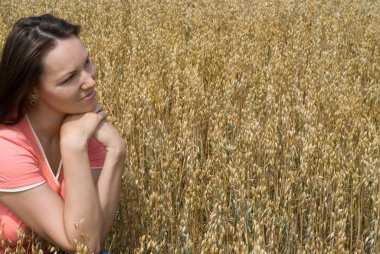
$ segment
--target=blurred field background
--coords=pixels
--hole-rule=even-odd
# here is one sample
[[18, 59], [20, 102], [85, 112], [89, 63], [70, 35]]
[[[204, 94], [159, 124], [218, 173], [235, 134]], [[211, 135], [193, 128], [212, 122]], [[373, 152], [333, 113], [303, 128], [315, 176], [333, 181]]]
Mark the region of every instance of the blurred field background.
[[308, 1], [272, 0], [127, 0], [61, 1], [1, 0], [0, 5], [0, 37], [2, 41], [17, 18], [48, 12], [82, 25], [81, 37], [88, 47], [98, 68], [98, 94], [110, 115], [110, 119], [121, 132], [127, 143], [127, 158], [120, 210], [113, 230], [109, 235], [106, 247], [116, 253], [380, 253], [380, 160], [379, 152], [380, 100], [380, 2], [367, 0], [340, 1], [312, 0]]

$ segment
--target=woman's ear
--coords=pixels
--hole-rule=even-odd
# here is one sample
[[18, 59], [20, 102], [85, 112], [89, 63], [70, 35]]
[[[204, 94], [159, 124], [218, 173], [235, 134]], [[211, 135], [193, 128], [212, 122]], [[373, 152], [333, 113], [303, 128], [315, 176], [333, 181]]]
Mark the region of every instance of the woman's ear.
[[35, 85], [30, 95], [31, 99], [32, 98], [38, 99], [39, 90], [39, 86], [37, 85]]

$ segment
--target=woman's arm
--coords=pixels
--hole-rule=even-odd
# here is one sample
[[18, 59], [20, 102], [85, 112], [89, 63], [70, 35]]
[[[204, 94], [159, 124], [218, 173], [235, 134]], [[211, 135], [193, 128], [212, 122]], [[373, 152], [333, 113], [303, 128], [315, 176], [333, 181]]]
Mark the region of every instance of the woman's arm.
[[47, 183], [44, 184], [29, 190], [18, 192], [0, 192], [0, 201], [4, 204], [35, 232], [42, 237], [51, 243], [68, 252], [74, 252], [76, 247], [71, 238], [65, 231], [64, 214], [64, 203], [61, 197], [49, 187]]
[[[88, 140], [96, 133], [106, 114], [103, 110], [98, 112], [90, 112], [82, 114], [69, 115], [65, 119], [61, 127], [60, 134], [60, 145], [63, 167], [65, 178], [65, 197], [63, 214], [65, 230], [69, 240], [73, 244], [75, 244], [74, 239], [79, 239], [82, 233], [88, 234], [89, 238], [87, 244], [90, 251], [98, 252], [103, 238], [103, 214], [98, 193], [92, 179], [88, 155]], [[75, 227], [76, 222], [81, 222], [79, 230]]]
[[104, 164], [97, 183], [97, 187], [103, 218], [103, 231], [102, 238], [104, 238], [110, 229], [113, 223], [117, 208], [118, 208], [121, 185], [122, 172], [124, 168], [125, 152], [125, 143], [124, 141], [118, 132], [110, 123], [103, 121], [96, 130], [94, 137], [106, 148], [106, 156]]
[[[63, 141], [61, 144], [61, 155], [62, 157], [65, 180], [64, 222], [65, 230], [72, 244], [74, 244], [74, 239], [80, 239], [80, 233], [87, 233], [89, 236], [89, 240], [87, 244], [90, 250], [99, 251], [102, 238], [103, 223], [101, 207], [97, 191], [93, 182], [91, 173], [86, 145], [82, 145], [81, 142], [75, 143], [69, 142], [67, 143]], [[78, 222], [81, 221], [79, 231], [75, 226], [75, 222]]]
[[124, 149], [118, 150], [111, 150], [111, 149], [107, 151], [106, 159], [101, 173], [98, 181], [97, 188], [99, 196], [100, 204], [102, 209], [103, 223], [103, 228], [101, 237], [103, 240], [111, 228], [115, 217], [116, 211], [118, 207], [120, 194], [122, 173], [124, 168]]
[[[109, 123], [104, 120], [102, 120], [94, 131], [93, 136], [106, 148], [106, 158], [96, 186], [93, 184], [90, 170], [80, 170], [81, 167], [89, 168], [89, 161], [87, 153], [87, 142], [83, 143], [77, 133], [65, 135], [67, 128], [79, 130], [83, 122], [78, 116], [71, 116], [65, 122], [61, 129], [63, 139], [61, 139], [61, 153], [64, 166], [66, 190], [65, 197], [65, 207], [68, 207], [67, 214], [72, 216], [71, 220], [80, 213], [83, 219], [82, 223], [84, 231], [90, 234], [89, 247], [99, 247], [99, 243], [103, 241], [107, 233], [112, 226], [118, 205], [121, 186], [121, 177], [124, 166], [125, 152], [125, 145], [124, 141], [116, 129]], [[88, 204], [87, 209], [79, 208], [80, 207], [72, 208], [70, 204]], [[92, 186], [89, 188], [83, 189], [83, 186]], [[92, 222], [97, 222], [94, 224], [88, 224]], [[69, 126], [65, 126], [68, 122]], [[75, 234], [72, 230], [71, 234]]]

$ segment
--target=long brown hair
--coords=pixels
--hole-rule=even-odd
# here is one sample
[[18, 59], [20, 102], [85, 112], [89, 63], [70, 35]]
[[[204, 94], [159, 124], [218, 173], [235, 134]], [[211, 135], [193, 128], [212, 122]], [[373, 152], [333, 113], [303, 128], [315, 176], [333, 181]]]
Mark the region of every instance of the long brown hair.
[[49, 14], [45, 14], [40, 16], [34, 16], [18, 20], [9, 34], [5, 42], [1, 57], [0, 68], [0, 124], [16, 124], [24, 115], [30, 102], [30, 96], [33, 89], [38, 83], [40, 77], [43, 70], [43, 58], [56, 44], [57, 39], [62, 39], [79, 35], [80, 26], [72, 24], [62, 19], [60, 19]]

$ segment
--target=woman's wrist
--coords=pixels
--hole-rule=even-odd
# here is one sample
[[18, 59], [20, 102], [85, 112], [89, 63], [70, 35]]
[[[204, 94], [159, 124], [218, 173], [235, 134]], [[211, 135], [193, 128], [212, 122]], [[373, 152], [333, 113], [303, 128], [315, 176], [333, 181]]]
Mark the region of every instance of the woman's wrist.
[[82, 138], [75, 139], [69, 138], [61, 138], [60, 143], [60, 145], [61, 151], [66, 150], [68, 150], [78, 152], [83, 152], [87, 151], [87, 140], [86, 140]]
[[124, 142], [120, 142], [113, 145], [106, 147], [105, 148], [107, 152], [107, 156], [110, 156], [115, 159], [120, 160], [124, 160], [125, 156], [125, 146]]

